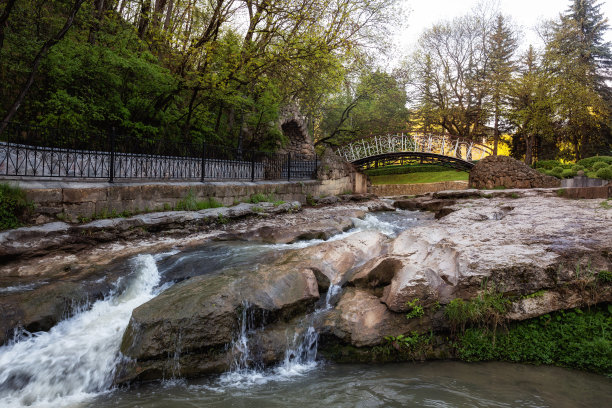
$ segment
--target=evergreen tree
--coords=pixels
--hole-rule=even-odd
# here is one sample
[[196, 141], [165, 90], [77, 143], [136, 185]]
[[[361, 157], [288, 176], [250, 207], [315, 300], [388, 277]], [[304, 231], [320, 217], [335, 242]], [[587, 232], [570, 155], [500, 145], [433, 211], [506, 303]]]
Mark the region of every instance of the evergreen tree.
[[494, 139], [493, 154], [497, 156], [498, 145], [500, 137], [500, 121], [502, 114], [502, 110], [507, 91], [507, 87], [515, 70], [514, 54], [517, 48], [517, 40], [516, 35], [508, 26], [504, 17], [501, 14], [497, 16], [495, 28], [489, 38], [489, 49], [490, 69], [488, 73], [488, 80], [490, 83], [491, 101], [494, 124]]
[[566, 157], [572, 155], [576, 160], [593, 154], [609, 152], [612, 141], [610, 133], [611, 90], [606, 81], [610, 76], [609, 71], [612, 66], [612, 54], [610, 50], [610, 44], [603, 41], [603, 36], [608, 27], [607, 20], [600, 11], [601, 5], [594, 0], [573, 0], [569, 8], [553, 26], [548, 36], [544, 63], [547, 70], [554, 76], [555, 80], [552, 86], [557, 118], [561, 118], [560, 135], [564, 143], [570, 145], [572, 150], [565, 153]]

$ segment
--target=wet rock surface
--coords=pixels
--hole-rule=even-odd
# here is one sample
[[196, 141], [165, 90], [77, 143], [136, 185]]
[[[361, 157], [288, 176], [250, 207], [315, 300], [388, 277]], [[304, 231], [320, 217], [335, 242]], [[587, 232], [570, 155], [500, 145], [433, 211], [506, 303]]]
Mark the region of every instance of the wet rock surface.
[[[248, 234], [259, 235], [262, 242], [279, 243], [292, 242], [299, 239], [316, 238], [326, 239], [353, 226], [353, 217], [362, 217], [371, 210], [389, 209], [389, 204], [376, 200], [361, 202], [348, 202], [331, 207], [301, 208], [297, 202], [275, 205], [270, 203], [242, 204], [229, 208], [221, 208], [192, 212], [171, 212], [144, 214], [132, 217], [101, 220], [81, 225], [71, 225], [61, 222], [13, 230], [0, 233], [0, 308], [3, 318], [0, 323], [0, 345], [11, 337], [15, 328], [22, 327], [31, 330], [47, 330], [62, 319], [70, 315], [79, 306], [92, 303], [108, 294], [119, 278], [130, 273], [129, 258], [139, 253], [158, 253], [179, 248], [183, 250], [214, 240], [245, 239]], [[181, 271], [175, 276], [165, 277], [164, 281], [185, 279], [201, 273], [197, 271]]]

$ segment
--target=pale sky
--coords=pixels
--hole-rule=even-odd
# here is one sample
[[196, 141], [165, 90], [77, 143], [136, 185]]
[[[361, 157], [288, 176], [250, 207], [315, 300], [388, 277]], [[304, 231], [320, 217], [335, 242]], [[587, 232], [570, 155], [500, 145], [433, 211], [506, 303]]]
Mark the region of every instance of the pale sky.
[[[472, 8], [477, 4], [479, 0], [403, 0], [405, 9], [408, 13], [406, 20], [407, 26], [398, 31], [396, 40], [402, 53], [409, 53], [413, 48], [419, 36], [424, 29], [428, 28], [433, 24], [442, 20], [449, 20], [469, 13]], [[522, 47], [526, 48], [530, 42], [537, 48], [543, 45], [534, 28], [538, 24], [543, 21], [557, 18], [559, 14], [564, 12], [570, 4], [570, 0], [497, 0], [499, 8], [504, 15], [509, 15], [513, 23], [523, 29]], [[608, 19], [611, 27], [608, 31], [607, 40], [612, 42], [612, 0], [603, 0], [601, 10]]]

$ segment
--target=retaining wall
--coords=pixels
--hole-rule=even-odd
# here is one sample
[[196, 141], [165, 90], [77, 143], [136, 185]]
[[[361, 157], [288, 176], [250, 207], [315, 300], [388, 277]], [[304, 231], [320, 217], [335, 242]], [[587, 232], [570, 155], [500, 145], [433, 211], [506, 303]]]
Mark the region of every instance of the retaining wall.
[[380, 197], [391, 196], [414, 195], [427, 194], [425, 193], [449, 190], [463, 190], [468, 188], [468, 182], [464, 181], [448, 181], [444, 182], [411, 184], [374, 185], [368, 187], [368, 192], [376, 195]]
[[334, 180], [316, 181], [312, 180], [288, 182], [184, 182], [164, 183], [160, 182], [140, 183], [118, 183], [39, 181], [11, 181], [24, 189], [29, 199], [36, 203], [36, 213], [47, 216], [56, 216], [62, 212], [68, 220], [75, 220], [79, 217], [90, 217], [95, 214], [129, 211], [134, 212], [172, 207], [179, 201], [185, 198], [191, 191], [198, 200], [212, 198], [226, 206], [249, 199], [256, 194], [273, 195], [274, 200], [306, 202], [307, 196], [318, 197], [356, 191], [363, 188], [363, 182], [359, 183], [354, 177], [347, 176]]

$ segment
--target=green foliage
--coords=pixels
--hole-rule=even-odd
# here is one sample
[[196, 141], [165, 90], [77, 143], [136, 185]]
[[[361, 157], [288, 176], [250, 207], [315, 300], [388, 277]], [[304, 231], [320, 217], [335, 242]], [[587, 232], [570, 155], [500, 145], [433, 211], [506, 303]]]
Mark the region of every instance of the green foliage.
[[561, 169], [562, 170], [567, 168], [571, 168], [571, 165], [564, 164], [556, 160], [540, 160], [542, 161], [537, 161], [534, 166], [537, 169], [553, 170], [555, 168], [560, 167]]
[[16, 228], [21, 227], [28, 214], [34, 209], [34, 205], [28, 200], [24, 191], [18, 187], [5, 183], [0, 183], [0, 230]]
[[600, 204], [600, 208], [601, 207], [604, 209], [612, 209], [612, 205], [609, 203], [609, 199], [604, 201], [603, 200]]
[[430, 344], [433, 336], [431, 332], [429, 335], [420, 334], [416, 332], [411, 332], [407, 334], [401, 334], [397, 336], [387, 336], [384, 338], [387, 342], [390, 345], [398, 351], [407, 351], [412, 352], [420, 350]]
[[306, 203], [310, 206], [316, 206], [316, 203], [312, 195], [309, 192], [306, 197]]
[[611, 283], [612, 281], [612, 271], [602, 270], [597, 274], [597, 279], [599, 282], [606, 283]]
[[217, 223], [221, 224], [222, 225], [227, 224], [229, 221], [229, 219], [225, 216], [223, 214], [219, 213], [217, 217]]
[[575, 176], [576, 176], [577, 173], [578, 172], [572, 169], [564, 169], [561, 174], [561, 178], [571, 178]]
[[551, 364], [593, 371], [612, 376], [612, 316], [608, 307], [600, 307], [585, 311], [578, 309], [563, 311], [516, 323], [511, 324], [506, 331], [494, 334], [485, 328], [470, 328], [460, 335], [456, 354], [463, 360], [470, 361], [498, 360], [515, 362], [539, 364]]
[[608, 165], [606, 162], [602, 161], [597, 161], [590, 167], [592, 171], [597, 171], [608, 167]]
[[592, 169], [595, 164], [600, 162], [605, 163], [609, 165], [612, 165], [612, 156], [595, 156], [587, 158], [580, 160], [579, 160], [577, 164], [582, 166], [586, 168]]
[[259, 193], [251, 196], [249, 200], [250, 203], [257, 204], [261, 202], [274, 202], [275, 200], [274, 194], [270, 193], [271, 194], [265, 194]]
[[194, 193], [192, 189], [190, 189], [187, 195], [182, 199], [177, 202], [175, 206], [175, 210], [180, 211], [196, 211], [205, 209], [222, 207], [222, 204], [217, 201], [213, 198], [209, 198], [203, 201], [197, 200]]
[[558, 197], [562, 197], [566, 195], [567, 192], [566, 189], [562, 188], [556, 190], [556, 194]]
[[468, 300], [464, 300], [460, 298], [453, 299], [445, 308], [444, 312], [445, 316], [450, 322], [455, 329], [459, 327], [463, 331], [468, 324], [483, 326], [490, 326], [495, 328], [503, 319], [510, 306], [510, 301], [504, 297], [502, 293], [496, 291], [494, 286], [487, 288], [486, 285], [475, 298]]
[[597, 177], [606, 180], [612, 180], [612, 166], [606, 166], [608, 167], [599, 168], [601, 169], [597, 170], [596, 175]]
[[424, 314], [424, 309], [420, 302], [419, 298], [416, 298], [412, 300], [407, 302], [406, 301], [406, 306], [410, 309], [406, 315], [406, 319], [418, 318], [422, 317]]
[[554, 176], [558, 178], [561, 178], [564, 170], [563, 167], [559, 166], [558, 166], [556, 167], [555, 167], [551, 170], [550, 170], [548, 174]]

